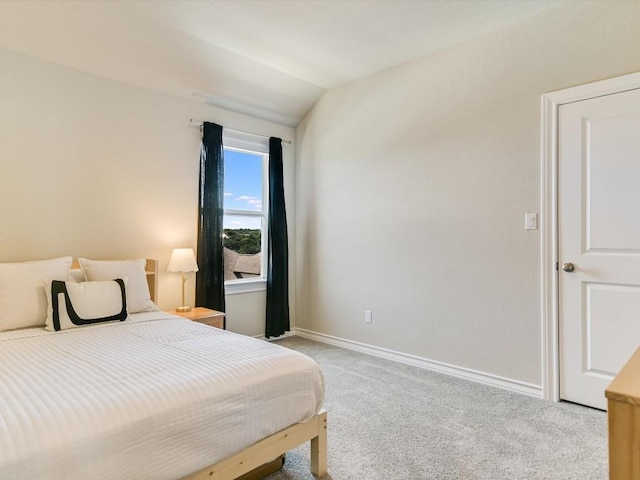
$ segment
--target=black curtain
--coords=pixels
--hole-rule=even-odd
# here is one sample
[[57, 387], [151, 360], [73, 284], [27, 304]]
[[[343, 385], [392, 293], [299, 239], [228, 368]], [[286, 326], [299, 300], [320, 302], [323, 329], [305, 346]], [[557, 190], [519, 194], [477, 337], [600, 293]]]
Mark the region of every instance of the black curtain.
[[204, 121], [203, 127], [200, 166], [197, 260], [199, 270], [196, 275], [196, 305], [224, 312], [225, 302], [223, 252], [223, 211], [224, 163], [222, 137], [222, 126]]
[[288, 290], [288, 236], [283, 181], [282, 140], [271, 136], [269, 144], [269, 185], [267, 265], [266, 316], [265, 334], [267, 338], [280, 336], [290, 329]]

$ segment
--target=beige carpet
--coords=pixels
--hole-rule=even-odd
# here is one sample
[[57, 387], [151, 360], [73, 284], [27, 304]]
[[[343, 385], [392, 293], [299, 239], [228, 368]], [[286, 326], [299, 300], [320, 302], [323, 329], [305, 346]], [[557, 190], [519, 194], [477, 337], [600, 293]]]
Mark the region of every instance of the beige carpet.
[[[606, 479], [608, 475], [606, 413], [567, 403], [557, 404], [454, 378], [413, 367], [296, 337], [279, 340], [278, 344], [303, 352], [316, 360], [324, 371], [327, 389], [325, 407], [329, 413], [329, 474], [327, 480], [357, 480], [484, 479], [581, 479]], [[268, 476], [268, 480], [310, 480], [314, 478], [309, 471], [309, 448], [306, 444], [287, 454], [284, 470]]]

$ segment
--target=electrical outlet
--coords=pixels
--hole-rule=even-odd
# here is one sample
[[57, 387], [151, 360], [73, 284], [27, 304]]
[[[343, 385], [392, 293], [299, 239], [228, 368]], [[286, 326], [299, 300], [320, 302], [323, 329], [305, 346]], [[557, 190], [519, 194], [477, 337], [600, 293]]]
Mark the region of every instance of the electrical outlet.
[[365, 310], [365, 317], [364, 322], [367, 323], [372, 323], [372, 311], [370, 310]]

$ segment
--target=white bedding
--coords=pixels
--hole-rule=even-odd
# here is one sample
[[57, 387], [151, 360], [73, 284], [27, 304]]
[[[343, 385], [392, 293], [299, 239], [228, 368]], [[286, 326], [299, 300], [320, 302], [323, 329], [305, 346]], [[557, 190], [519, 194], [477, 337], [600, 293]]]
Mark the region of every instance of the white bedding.
[[323, 376], [317, 364], [302, 354], [259, 340], [227, 332], [159, 312], [132, 314], [127, 321], [56, 332], [34, 329], [0, 333], [0, 480], [45, 479], [177, 479], [214, 463], [292, 424], [310, 419], [321, 407], [324, 394]]

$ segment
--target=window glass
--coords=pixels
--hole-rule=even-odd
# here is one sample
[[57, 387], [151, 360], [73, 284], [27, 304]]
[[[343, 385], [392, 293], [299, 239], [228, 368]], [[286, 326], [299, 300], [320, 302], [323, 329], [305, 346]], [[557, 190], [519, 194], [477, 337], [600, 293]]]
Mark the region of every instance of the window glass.
[[224, 247], [224, 269], [226, 282], [264, 278], [264, 265], [262, 254], [266, 233], [264, 175], [267, 156], [263, 153], [229, 148], [224, 148], [225, 167], [223, 243]]
[[262, 271], [262, 218], [250, 218], [235, 216], [225, 216], [224, 236], [223, 241], [224, 249], [225, 281], [253, 278], [260, 278]]
[[242, 210], [257, 211], [261, 212], [263, 207], [263, 155], [259, 154], [229, 149], [225, 149], [224, 154], [225, 167], [224, 182], [224, 210]]

